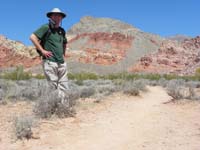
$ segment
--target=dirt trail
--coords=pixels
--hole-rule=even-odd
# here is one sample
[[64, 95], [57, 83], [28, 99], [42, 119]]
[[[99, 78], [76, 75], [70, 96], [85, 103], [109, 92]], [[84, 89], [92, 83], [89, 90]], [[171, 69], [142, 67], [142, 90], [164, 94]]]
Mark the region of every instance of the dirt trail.
[[147, 93], [143, 93], [141, 97], [131, 97], [120, 94], [116, 94], [110, 97], [98, 104], [87, 100], [78, 106], [79, 110], [76, 118], [57, 119], [47, 120], [42, 120], [40, 125], [34, 132], [38, 133], [39, 139], [32, 139], [28, 141], [19, 141], [11, 143], [3, 139], [3, 132], [5, 135], [5, 131], [0, 131], [1, 135], [0, 148], [2, 150], [80, 150], [78, 149], [85, 150], [200, 150], [200, 102], [184, 101], [174, 103], [162, 104], [165, 102], [170, 100], [170, 98], [162, 88], [158, 87], [151, 87]]

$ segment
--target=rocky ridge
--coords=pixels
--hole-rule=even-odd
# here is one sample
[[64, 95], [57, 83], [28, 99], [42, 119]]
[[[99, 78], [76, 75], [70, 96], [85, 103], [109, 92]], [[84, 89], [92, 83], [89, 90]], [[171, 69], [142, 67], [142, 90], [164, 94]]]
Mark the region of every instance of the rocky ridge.
[[[199, 64], [200, 37], [186, 39], [182, 36], [175, 40], [166, 39], [154, 34], [144, 32], [137, 28], [123, 22], [109, 18], [96, 18], [89, 16], [87, 16], [80, 19], [80, 22], [74, 25], [67, 31], [68, 45], [68, 54], [66, 58], [68, 65], [69, 72], [93, 72], [99, 74], [105, 74], [122, 72], [126, 71], [131, 72], [160, 73], [189, 74], [193, 74], [200, 65]], [[3, 36], [0, 36], [0, 50], [1, 54], [0, 65], [1, 69], [4, 68], [14, 67], [20, 65], [24, 65], [28, 70], [33, 72], [42, 73], [41, 65], [37, 65], [41, 62], [33, 46], [26, 47], [26, 46], [19, 42], [10, 40]]]
[[11, 40], [6, 38], [5, 36], [0, 35], [0, 54], [1, 52], [0, 61], [0, 66], [1, 70], [5, 69], [6, 68], [15, 67], [21, 65], [23, 65], [25, 68], [30, 67], [31, 67], [38, 64], [40, 61], [38, 57], [36, 57], [36, 52], [33, 46], [26, 47], [25, 45], [20, 42]]
[[189, 39], [185, 39], [183, 42], [179, 43], [175, 41], [167, 40], [169, 41], [164, 41], [161, 46], [156, 53], [152, 53], [148, 55], [146, 55], [140, 58], [139, 62], [132, 67], [129, 71], [134, 72], [140, 72], [157, 73], [161, 73], [170, 74], [168, 73], [187, 75], [194, 74], [196, 70], [196, 69], [200, 67], [200, 38], [198, 35], [197, 37]]

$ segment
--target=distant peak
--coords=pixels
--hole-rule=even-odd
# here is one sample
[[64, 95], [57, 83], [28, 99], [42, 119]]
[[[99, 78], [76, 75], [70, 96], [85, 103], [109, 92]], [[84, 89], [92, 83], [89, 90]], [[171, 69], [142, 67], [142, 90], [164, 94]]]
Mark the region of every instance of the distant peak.
[[166, 37], [167, 39], [174, 40], [180, 42], [182, 42], [187, 39], [191, 39], [192, 37], [185, 35], [179, 34], [175, 34], [177, 35], [174, 35]]
[[97, 18], [90, 16], [85, 16], [80, 19], [80, 22], [72, 26], [72, 27], [68, 32], [68, 34], [75, 34], [89, 33], [102, 32], [106, 32], [111, 33], [118, 32], [126, 34], [130, 33], [130, 34], [141, 31], [139, 29], [131, 25], [116, 19], [108, 18], [105, 17]]

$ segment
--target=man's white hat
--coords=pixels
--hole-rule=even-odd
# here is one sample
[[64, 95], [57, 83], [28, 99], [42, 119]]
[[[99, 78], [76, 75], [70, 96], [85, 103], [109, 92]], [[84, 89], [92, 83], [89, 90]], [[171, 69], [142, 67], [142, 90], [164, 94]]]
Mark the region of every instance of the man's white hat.
[[46, 14], [49, 19], [51, 15], [55, 13], [60, 14], [61, 14], [64, 19], [66, 16], [67, 15], [58, 8], [53, 8], [51, 12], [49, 12]]

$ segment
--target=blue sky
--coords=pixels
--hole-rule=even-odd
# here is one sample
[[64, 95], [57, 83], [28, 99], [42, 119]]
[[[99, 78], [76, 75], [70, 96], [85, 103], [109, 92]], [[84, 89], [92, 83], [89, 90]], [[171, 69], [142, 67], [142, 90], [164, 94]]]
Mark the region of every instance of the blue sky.
[[1, 13], [0, 14], [1, 21], [0, 24], [0, 34], [3, 35], [12, 40], [20, 41], [26, 45], [32, 45], [29, 39], [30, 34], [38, 28], [41, 24], [47, 23], [48, 19], [46, 16], [47, 12], [52, 10], [52, 8], [57, 7], [67, 13], [68, 17], [63, 20], [62, 26], [67, 30], [76, 23], [79, 22], [80, 18], [84, 16], [103, 17], [107, 17], [117, 19], [132, 25], [136, 27], [145, 32], [153, 33], [162, 36], [169, 36], [173, 35], [180, 34], [186, 35], [194, 37], [200, 35], [200, 0], [1, 0], [0, 9]]

